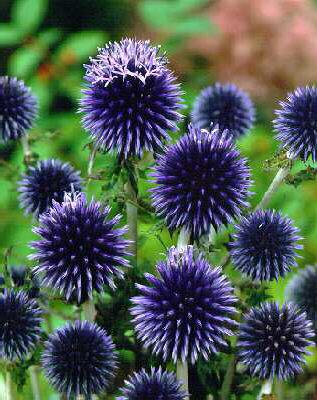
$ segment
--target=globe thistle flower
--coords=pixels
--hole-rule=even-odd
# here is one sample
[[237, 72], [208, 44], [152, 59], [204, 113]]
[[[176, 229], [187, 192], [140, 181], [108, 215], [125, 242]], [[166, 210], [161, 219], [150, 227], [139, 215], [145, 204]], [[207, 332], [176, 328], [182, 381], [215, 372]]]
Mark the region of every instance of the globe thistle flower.
[[64, 197], [64, 192], [81, 191], [81, 181], [79, 173], [73, 169], [74, 168], [67, 163], [63, 163], [59, 160], [51, 159], [39, 161], [36, 166], [29, 167], [27, 172], [23, 174], [22, 179], [19, 183], [18, 191], [20, 192], [20, 204], [27, 214], [33, 213], [36, 216], [43, 213], [52, 205], [52, 201], [62, 202]]
[[228, 130], [229, 134], [235, 139], [246, 133], [253, 125], [255, 118], [255, 111], [253, 103], [248, 94], [243, 91], [233, 84], [229, 83], [225, 84], [218, 83], [203, 89], [196, 99], [192, 111], [191, 118], [194, 125], [201, 129], [208, 128], [212, 125], [217, 125], [220, 131]]
[[116, 367], [117, 357], [115, 351], [115, 347], [110, 336], [102, 329], [95, 324], [88, 321], [76, 321], [72, 324], [68, 324], [52, 333], [45, 344], [42, 360], [44, 372], [49, 382], [58, 392], [67, 394], [67, 399], [81, 395], [86, 399], [91, 399], [92, 394], [97, 394], [106, 389], [114, 375]]
[[216, 128], [210, 133], [190, 125], [188, 134], [184, 136], [175, 144], [167, 148], [165, 154], [159, 156], [153, 175], [156, 187], [152, 189], [152, 199], [158, 215], [164, 217], [169, 228], [174, 229], [184, 226], [196, 238], [209, 231], [212, 225], [216, 230], [220, 225], [229, 223], [236, 217], [240, 215], [240, 208], [248, 206], [247, 197], [250, 193], [248, 189], [250, 185], [250, 173], [246, 163], [246, 159], [240, 157], [240, 153], [235, 148], [226, 133], [222, 133]]
[[1, 136], [3, 141], [14, 140], [18, 139], [25, 135], [26, 131], [31, 128], [37, 115], [38, 108], [37, 99], [32, 93], [29, 87], [25, 86], [24, 82], [13, 77], [1, 76], [0, 79], [0, 122]]
[[123, 272], [120, 268], [129, 264], [124, 258], [127, 254], [126, 249], [129, 242], [122, 237], [127, 228], [118, 229], [114, 228], [120, 219], [118, 215], [112, 219], [109, 218], [110, 207], [102, 207], [99, 202], [92, 201], [88, 203], [84, 194], [66, 194], [63, 203], [58, 203], [54, 200], [51, 208], [40, 216], [39, 226], [32, 230], [40, 236], [40, 240], [33, 242], [32, 246], [37, 252], [30, 257], [40, 263], [35, 269], [35, 274], [43, 274], [43, 284], [58, 290], [69, 300], [76, 300], [79, 304], [92, 297], [92, 291], [101, 292], [105, 283], [115, 289], [114, 277], [123, 278]]
[[180, 382], [178, 382], [174, 373], [162, 371], [161, 367], [157, 369], [152, 368], [150, 373], [147, 373], [143, 368], [140, 372], [132, 374], [125, 383], [125, 387], [121, 389], [122, 396], [117, 398], [117, 400], [185, 400], [187, 395], [181, 388]]
[[311, 156], [314, 163], [317, 158], [317, 90], [315, 86], [298, 87], [294, 92], [288, 94], [286, 101], [279, 102], [282, 108], [276, 111], [277, 118], [274, 121], [274, 127], [277, 133], [276, 138], [281, 142], [281, 146], [287, 150], [291, 158], [299, 157], [305, 161]]
[[306, 312], [309, 319], [313, 322], [315, 331], [317, 330], [317, 265], [313, 266], [308, 266], [297, 274], [293, 276], [293, 277], [286, 287], [286, 294], [287, 298], [298, 306]]
[[247, 216], [242, 218], [236, 226], [236, 233], [232, 234], [233, 240], [229, 245], [232, 261], [236, 268], [254, 280], [266, 281], [276, 279], [290, 271], [291, 267], [297, 265], [296, 260], [296, 250], [303, 248], [297, 241], [301, 239], [298, 235], [299, 230], [295, 227], [290, 219], [277, 212], [269, 210], [266, 211], [258, 210]]
[[8, 360], [13, 361], [17, 359], [24, 359], [27, 355], [35, 346], [38, 340], [41, 331], [40, 327], [41, 321], [40, 315], [41, 313], [35, 301], [27, 296], [25, 292], [21, 291], [15, 292], [12, 290], [5, 290], [0, 295], [0, 357], [3, 357]]
[[295, 304], [287, 303], [281, 307], [276, 303], [263, 303], [259, 308], [253, 307], [246, 316], [240, 328], [240, 334], [237, 345], [241, 362], [247, 365], [251, 374], [259, 377], [262, 379], [272, 379], [276, 377], [281, 380], [285, 380], [301, 372], [304, 361], [304, 356], [309, 353], [306, 348], [314, 343], [310, 340], [315, 336], [312, 329], [312, 324], [306, 317], [306, 313], [299, 310]]
[[84, 113], [83, 126], [90, 134], [97, 146], [105, 150], [115, 151], [122, 159], [131, 156], [141, 157], [143, 150], [154, 151], [161, 147], [163, 142], [169, 138], [166, 130], [176, 130], [181, 117], [177, 110], [181, 108], [181, 92], [173, 74], [167, 67], [167, 60], [164, 55], [160, 55], [160, 47], [152, 47], [149, 41], [139, 41], [131, 39], [124, 39], [119, 42], [108, 43], [105, 48], [100, 49], [96, 58], [90, 58], [90, 64], [85, 65], [86, 71], [85, 78], [87, 85], [83, 92], [80, 111]]
[[201, 255], [194, 258], [193, 247], [189, 246], [183, 250], [179, 251], [174, 248], [170, 249], [167, 261], [159, 263], [157, 267], [160, 278], [148, 274], [144, 275], [151, 286], [137, 285], [142, 295], [132, 298], [133, 305], [131, 312], [134, 317], [133, 321], [137, 335], [146, 348], [151, 348], [152, 352], [162, 356], [165, 361], [171, 359], [175, 362], [180, 359], [184, 361], [188, 359], [191, 363], [195, 363], [200, 353], [206, 360], [214, 353], [227, 345], [224, 336], [233, 334], [231, 330], [235, 323], [230, 317], [235, 311], [234, 304], [236, 300], [232, 293], [233, 289], [219, 268], [212, 268]]

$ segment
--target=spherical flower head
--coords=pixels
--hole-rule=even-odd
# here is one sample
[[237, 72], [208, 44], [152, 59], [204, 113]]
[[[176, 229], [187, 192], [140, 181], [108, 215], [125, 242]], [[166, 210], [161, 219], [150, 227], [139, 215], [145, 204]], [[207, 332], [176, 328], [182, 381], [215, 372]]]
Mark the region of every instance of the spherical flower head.
[[314, 336], [312, 324], [306, 317], [306, 313], [301, 311], [293, 303], [286, 303], [281, 307], [276, 303], [267, 302], [262, 304], [259, 308], [253, 307], [246, 316], [240, 327], [240, 334], [237, 346], [239, 350], [240, 361], [248, 367], [251, 374], [262, 379], [272, 379], [275, 377], [281, 380], [286, 380], [301, 372], [304, 361], [304, 356], [309, 353], [306, 348], [314, 344], [311, 340]]
[[95, 324], [87, 321], [76, 321], [72, 324], [68, 324], [52, 333], [45, 344], [42, 360], [44, 372], [50, 384], [60, 393], [65, 393], [68, 399], [82, 395], [86, 399], [91, 399], [92, 394], [97, 394], [106, 389], [114, 376], [117, 357], [115, 351], [115, 347], [110, 336], [102, 329]]
[[147, 373], [143, 368], [139, 373], [134, 373], [125, 381], [125, 385], [121, 390], [122, 396], [116, 398], [119, 400], [185, 400], [187, 395], [181, 388], [181, 383], [176, 378], [175, 374], [170, 372], [162, 371], [161, 367], [157, 369], [152, 368], [150, 373]]
[[18, 191], [20, 192], [20, 204], [27, 214], [34, 214], [36, 217], [46, 211], [52, 205], [52, 201], [62, 202], [64, 197], [65, 192], [77, 191], [81, 191], [81, 183], [80, 174], [69, 164], [53, 159], [49, 159], [47, 160], [39, 161], [36, 166], [32, 166], [28, 168], [27, 172], [23, 174], [22, 179], [19, 183]]
[[14, 77], [2, 76], [0, 78], [0, 134], [3, 141], [14, 140], [18, 139], [25, 135], [26, 131], [31, 128], [37, 115], [38, 107], [37, 99], [32, 93], [29, 87], [25, 86], [24, 82]]
[[293, 276], [293, 277], [286, 288], [286, 297], [295, 304], [306, 312], [309, 319], [313, 322], [315, 332], [317, 329], [317, 265], [313, 266], [307, 266], [297, 274]]
[[191, 118], [194, 125], [201, 129], [207, 129], [212, 125], [217, 125], [221, 131], [228, 130], [229, 134], [235, 139], [246, 133], [253, 125], [255, 118], [255, 111], [253, 103], [248, 94], [243, 91], [233, 84], [229, 83], [225, 84], [218, 83], [203, 89], [196, 99], [192, 111]]
[[246, 163], [246, 159], [242, 158], [225, 132], [221, 133], [217, 128], [210, 133], [190, 125], [188, 134], [184, 136], [175, 144], [167, 148], [165, 153], [159, 157], [153, 175], [156, 186], [152, 190], [153, 203], [159, 216], [164, 217], [169, 228], [175, 229], [183, 226], [196, 238], [209, 231], [212, 225], [216, 230], [220, 225], [228, 223], [241, 214], [241, 208], [248, 206], [247, 198], [249, 194], [250, 178], [250, 173]]
[[292, 267], [297, 265], [296, 260], [296, 250], [303, 247], [297, 242], [301, 239], [298, 235], [299, 230], [293, 226], [293, 222], [288, 218], [283, 216], [277, 212], [269, 210], [266, 211], [258, 210], [247, 216], [242, 218], [236, 226], [236, 232], [232, 235], [233, 241], [229, 244], [231, 258], [235, 267], [240, 271], [254, 280], [265, 281], [277, 280], [281, 276], [283, 277]]
[[160, 276], [159, 278], [149, 274], [144, 275], [151, 286], [137, 285], [142, 295], [132, 298], [133, 305], [131, 312], [134, 317], [133, 321], [138, 337], [143, 343], [146, 348], [151, 348], [152, 352], [162, 356], [165, 362], [171, 359], [175, 362], [179, 360], [195, 363], [200, 353], [207, 361], [213, 353], [215, 353], [227, 345], [224, 336], [231, 335], [234, 322], [231, 317], [235, 310], [234, 305], [236, 298], [232, 295], [233, 290], [228, 281], [219, 268], [212, 268], [201, 255], [194, 257], [193, 247], [189, 246], [182, 250], [170, 249], [167, 261], [158, 263], [157, 270]]
[[317, 159], [317, 88], [314, 86], [311, 87], [307, 86], [298, 88], [293, 92], [288, 94], [286, 101], [279, 102], [282, 108], [276, 111], [277, 118], [274, 121], [274, 127], [277, 133], [276, 138], [281, 142], [281, 146], [287, 150], [291, 158], [295, 158], [299, 157], [305, 161], [311, 156], [314, 163]]
[[87, 85], [83, 92], [80, 111], [84, 113], [83, 126], [88, 131], [98, 147], [118, 153], [120, 157], [125, 159], [131, 156], [141, 157], [143, 150], [154, 151], [161, 147], [163, 142], [169, 138], [167, 131], [177, 129], [176, 123], [182, 118], [177, 110], [181, 108], [181, 92], [173, 74], [167, 67], [167, 60], [165, 56], [160, 54], [160, 47], [151, 46], [149, 41], [139, 41], [132, 39], [124, 39], [119, 42], [110, 43], [100, 50], [96, 58], [90, 58], [90, 64], [85, 65], [86, 71], [85, 78]]
[[32, 351], [39, 339], [41, 330], [40, 328], [41, 320], [40, 316], [41, 312], [34, 300], [29, 298], [25, 292], [21, 291], [15, 292], [12, 290], [5, 290], [0, 295], [0, 356], [8, 360], [13, 361], [20, 359], [25, 359], [30, 351]]
[[39, 217], [39, 226], [32, 230], [40, 236], [39, 240], [32, 243], [32, 247], [37, 251], [30, 258], [37, 260], [39, 264], [35, 269], [35, 274], [43, 274], [43, 284], [58, 290], [69, 300], [76, 300], [79, 304], [92, 297], [93, 290], [99, 293], [105, 284], [115, 289], [114, 277], [123, 278], [122, 266], [127, 266], [128, 262], [124, 258], [127, 254], [126, 249], [129, 242], [123, 238], [126, 228], [119, 229], [115, 228], [121, 217], [117, 215], [113, 219], [109, 218], [110, 207], [104, 207], [98, 202], [92, 200], [89, 204], [83, 194], [66, 194], [63, 203], [58, 203], [53, 200], [53, 206]]

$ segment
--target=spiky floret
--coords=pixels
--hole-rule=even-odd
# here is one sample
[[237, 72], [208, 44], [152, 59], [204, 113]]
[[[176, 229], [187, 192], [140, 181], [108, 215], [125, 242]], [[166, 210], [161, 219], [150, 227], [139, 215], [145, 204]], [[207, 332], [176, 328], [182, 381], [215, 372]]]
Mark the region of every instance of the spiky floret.
[[313, 322], [315, 331], [317, 330], [317, 265], [312, 266], [308, 266], [301, 270], [295, 275], [293, 277], [286, 287], [286, 297], [295, 304], [302, 309], [307, 312], [308, 318]]
[[131, 312], [134, 317], [133, 321], [138, 337], [147, 348], [151, 348], [153, 353], [161, 355], [165, 361], [171, 359], [175, 362], [180, 359], [195, 363], [200, 353], [206, 359], [226, 345], [224, 336], [232, 334], [231, 328], [235, 325], [231, 317], [235, 311], [234, 304], [236, 300], [232, 293], [233, 291], [228, 281], [219, 268], [212, 268], [201, 255], [194, 257], [193, 247], [189, 246], [181, 251], [171, 248], [166, 262], [160, 262], [157, 267], [160, 279], [150, 274], [144, 274], [150, 286], [136, 285], [142, 294], [132, 298], [133, 305]]
[[35, 346], [39, 339], [41, 330], [40, 326], [41, 322], [41, 312], [36, 302], [28, 297], [26, 293], [22, 291], [15, 292], [12, 290], [5, 290], [0, 295], [0, 356], [11, 361], [18, 359], [24, 359]]
[[217, 83], [202, 90], [196, 99], [192, 110], [191, 119], [194, 125], [201, 129], [208, 129], [212, 125], [217, 125], [221, 131], [228, 130], [229, 134], [235, 139], [244, 134], [252, 127], [255, 119], [255, 111], [253, 103], [248, 94], [243, 91], [235, 85], [231, 83], [222, 84]]
[[281, 380], [285, 380], [301, 372], [304, 361], [304, 355], [309, 354], [307, 347], [313, 345], [312, 339], [314, 335], [311, 322], [306, 318], [306, 313], [301, 311], [297, 306], [291, 303], [286, 303], [281, 307], [276, 303], [267, 302], [262, 304], [259, 308], [253, 307], [245, 317], [240, 327], [240, 333], [237, 345], [239, 352], [240, 361], [247, 366], [251, 374], [259, 377], [263, 379], [272, 379], [275, 377]]
[[163, 155], [159, 156], [153, 175], [156, 185], [152, 190], [152, 199], [158, 215], [164, 217], [169, 228], [174, 229], [184, 226], [196, 238], [209, 231], [212, 225], [216, 230], [220, 225], [229, 223], [236, 217], [240, 215], [241, 208], [248, 206], [247, 198], [249, 194], [250, 174], [246, 159], [242, 158], [225, 132], [221, 133], [217, 128], [210, 133], [190, 125], [188, 134], [184, 136], [175, 144], [168, 147]]
[[229, 244], [230, 248], [230, 253], [233, 263], [238, 270], [255, 280], [270, 280], [277, 279], [289, 272], [292, 266], [296, 266], [296, 250], [303, 248], [298, 242], [301, 238], [298, 234], [299, 230], [293, 226], [292, 220], [283, 216], [279, 213], [271, 210], [264, 211], [258, 210], [247, 216], [242, 218], [236, 226], [236, 232], [232, 235], [233, 241]]
[[131, 156], [141, 157], [143, 150], [154, 151], [161, 147], [163, 142], [170, 138], [166, 130], [176, 130], [181, 117], [177, 110], [181, 109], [181, 92], [173, 74], [167, 67], [167, 60], [165, 56], [160, 54], [160, 47], [151, 46], [149, 41], [139, 41], [132, 39], [123, 39], [119, 42], [110, 43], [100, 50], [96, 58], [90, 58], [90, 64], [85, 65], [86, 70], [85, 79], [88, 83], [83, 91], [80, 110], [84, 115], [82, 120], [84, 128], [88, 131], [98, 147], [117, 152], [122, 159]]
[[115, 225], [120, 221], [119, 214], [112, 219], [109, 218], [110, 207], [105, 207], [95, 201], [87, 202], [85, 195], [81, 194], [66, 194], [63, 203], [58, 203], [53, 200], [53, 205], [47, 212], [42, 214], [39, 219], [39, 226], [32, 230], [41, 237], [38, 241], [32, 242], [32, 246], [37, 252], [29, 257], [40, 262], [35, 269], [35, 274], [43, 274], [43, 284], [58, 290], [69, 300], [76, 299], [79, 304], [92, 297], [93, 290], [101, 292], [105, 284], [115, 289], [114, 277], [123, 278], [123, 272], [121, 267], [129, 265], [124, 258], [127, 254], [126, 248], [129, 242], [123, 238], [126, 228], [116, 229]]
[[24, 82], [14, 77], [2, 76], [0, 78], [0, 131], [1, 137], [4, 142], [21, 138], [25, 134], [27, 130], [31, 128], [37, 115], [38, 107], [37, 99], [32, 93], [29, 87], [25, 86]]
[[311, 156], [314, 163], [317, 159], [317, 88], [314, 86], [298, 87], [294, 92], [288, 94], [286, 101], [280, 101], [281, 108], [276, 111], [277, 118], [274, 121], [274, 128], [277, 133], [276, 138], [281, 142], [281, 146], [287, 150], [291, 158], [299, 157], [305, 161]]
[[81, 395], [86, 399], [91, 399], [92, 394], [97, 394], [106, 389], [114, 376], [117, 362], [117, 357], [115, 351], [115, 347], [111, 338], [106, 331], [102, 329], [95, 324], [88, 321], [76, 321], [72, 324], [68, 324], [52, 333], [46, 342], [42, 358], [42, 363], [45, 375], [52, 386], [58, 391], [67, 395], [67, 399]]
[[158, 369], [152, 368], [149, 374], [143, 369], [137, 373], [135, 372], [131, 375], [128, 378], [125, 382], [125, 386], [121, 390], [122, 396], [116, 398], [119, 400], [186, 400], [186, 393], [181, 388], [181, 384], [177, 379], [174, 373], [163, 371], [160, 366]]
[[68, 163], [64, 163], [59, 160], [51, 159], [39, 161], [36, 166], [29, 167], [26, 173], [24, 173], [18, 187], [21, 208], [23, 208], [27, 214], [33, 213], [36, 216], [46, 211], [52, 205], [52, 201], [62, 202], [64, 197], [64, 192], [81, 191], [81, 181], [79, 172], [75, 171], [73, 167]]

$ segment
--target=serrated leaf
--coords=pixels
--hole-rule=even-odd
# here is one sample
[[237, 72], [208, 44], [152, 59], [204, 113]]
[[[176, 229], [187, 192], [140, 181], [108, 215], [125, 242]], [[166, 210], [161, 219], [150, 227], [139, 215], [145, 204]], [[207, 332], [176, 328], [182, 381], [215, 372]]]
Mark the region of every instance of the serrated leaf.
[[24, 35], [29, 34], [35, 31], [39, 26], [43, 20], [47, 10], [48, 2], [47, 0], [16, 0], [13, 6], [12, 11], [12, 22]]
[[42, 57], [42, 54], [39, 48], [37, 48], [34, 46], [27, 47], [22, 47], [16, 50], [11, 56], [9, 60], [8, 66], [9, 74], [15, 76], [23, 78], [29, 77], [37, 67]]

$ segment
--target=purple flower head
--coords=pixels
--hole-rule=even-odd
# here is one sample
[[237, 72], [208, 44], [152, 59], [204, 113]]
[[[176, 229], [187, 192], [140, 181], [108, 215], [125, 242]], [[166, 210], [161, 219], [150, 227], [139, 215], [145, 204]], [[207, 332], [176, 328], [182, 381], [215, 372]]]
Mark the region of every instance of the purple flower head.
[[32, 93], [29, 87], [25, 86], [24, 82], [14, 77], [2, 76], [0, 78], [0, 134], [3, 141], [14, 140], [18, 139], [25, 135], [26, 131], [31, 128], [37, 115], [38, 107], [37, 99]]
[[49, 159], [50, 160], [39, 161], [36, 166], [29, 167], [27, 172], [23, 174], [22, 179], [19, 183], [18, 191], [20, 192], [20, 204], [27, 214], [33, 213], [36, 217], [49, 209], [48, 208], [52, 206], [52, 201], [62, 202], [64, 197], [64, 192], [81, 191], [81, 181], [79, 173], [72, 168], [68, 163], [63, 163], [59, 160]]
[[287, 298], [298, 306], [306, 312], [308, 317], [313, 323], [315, 332], [317, 331], [317, 265], [312, 266], [308, 266], [297, 274], [293, 276], [293, 277], [286, 288], [286, 294]]
[[170, 372], [162, 371], [161, 367], [157, 369], [152, 368], [150, 373], [148, 373], [143, 369], [137, 373], [133, 373], [125, 382], [125, 386], [120, 390], [123, 396], [117, 397], [117, 400], [186, 400], [186, 393], [181, 388], [181, 384], [176, 378], [175, 374]]
[[181, 108], [181, 92], [173, 74], [167, 67], [167, 60], [165, 56], [160, 54], [160, 47], [152, 47], [149, 41], [139, 41], [132, 39], [122, 39], [119, 43], [115, 42], [107, 44], [105, 48], [100, 49], [96, 58], [90, 58], [90, 64], [85, 65], [86, 70], [85, 79], [88, 83], [83, 91], [84, 96], [81, 101], [80, 111], [84, 113], [83, 126], [88, 131], [98, 147], [108, 151], [114, 151], [124, 158], [131, 156], [141, 157], [143, 150], [154, 151], [161, 147], [163, 142], [169, 138], [167, 130], [176, 130], [181, 117], [177, 110]]
[[82, 395], [87, 399], [91, 399], [92, 394], [97, 394], [106, 389], [114, 376], [116, 367], [117, 357], [115, 351], [115, 347], [110, 336], [102, 329], [95, 324], [87, 321], [75, 321], [75, 323], [67, 325], [58, 329], [50, 335], [45, 345], [42, 361], [44, 372], [49, 382], [58, 392], [66, 394], [68, 399]]
[[244, 134], [252, 128], [255, 118], [255, 111], [253, 103], [248, 94], [243, 91], [233, 84], [229, 83], [225, 84], [218, 83], [203, 89], [196, 99], [192, 111], [191, 118], [194, 125], [201, 129], [209, 129], [211, 125], [217, 125], [220, 131], [228, 130], [229, 134], [235, 139]]
[[233, 290], [228, 281], [219, 268], [212, 268], [201, 255], [194, 257], [193, 248], [189, 246], [181, 251], [171, 248], [166, 262], [160, 262], [157, 267], [160, 278], [148, 274], [144, 275], [151, 286], [137, 285], [142, 295], [132, 298], [133, 305], [131, 312], [134, 317], [133, 322], [138, 336], [146, 348], [151, 348], [152, 352], [162, 356], [165, 361], [171, 359], [175, 362], [179, 360], [195, 363], [200, 353], [207, 360], [214, 353], [227, 345], [224, 336], [233, 334], [231, 330], [235, 323], [230, 317], [235, 311], [234, 305], [236, 298], [232, 295]]
[[39, 338], [41, 330], [40, 328], [41, 320], [40, 316], [41, 312], [34, 300], [29, 298], [25, 292], [21, 291], [15, 292], [12, 290], [5, 290], [0, 295], [0, 357], [3, 357], [8, 360], [13, 361], [26, 358], [29, 352], [33, 350]]
[[270, 280], [277, 279], [289, 272], [292, 266], [296, 266], [296, 250], [303, 248], [297, 241], [301, 239], [298, 235], [299, 230], [295, 227], [290, 219], [277, 212], [269, 210], [266, 211], [258, 210], [247, 216], [242, 218], [235, 227], [237, 232], [232, 235], [233, 240], [230, 244], [230, 254], [234, 265], [239, 270], [254, 280]]
[[110, 207], [104, 207], [98, 202], [92, 201], [88, 203], [84, 194], [66, 194], [63, 204], [58, 203], [53, 200], [53, 206], [39, 217], [39, 227], [33, 229], [41, 238], [31, 244], [37, 252], [30, 257], [40, 263], [35, 269], [35, 274], [43, 274], [43, 284], [58, 290], [69, 300], [76, 300], [79, 304], [92, 297], [93, 290], [99, 293], [105, 284], [115, 289], [114, 277], [123, 278], [123, 272], [120, 268], [129, 264], [124, 258], [127, 254], [126, 249], [129, 242], [123, 238], [126, 228], [118, 229], [114, 226], [119, 222], [120, 216], [109, 219]]
[[301, 372], [304, 361], [304, 356], [309, 353], [306, 348], [314, 344], [311, 340], [314, 336], [312, 328], [312, 324], [306, 317], [306, 313], [300, 311], [293, 303], [286, 303], [281, 307], [276, 303], [267, 302], [262, 304], [259, 308], [254, 307], [249, 311], [240, 327], [240, 334], [237, 345], [241, 362], [247, 365], [251, 375], [257, 376], [263, 379], [272, 379], [276, 377], [281, 380], [285, 380]]
[[249, 195], [250, 173], [245, 160], [235, 148], [230, 138], [224, 133], [219, 132], [217, 128], [210, 133], [190, 125], [188, 134], [184, 136], [175, 144], [168, 147], [165, 153], [159, 157], [153, 175], [156, 186], [152, 190], [153, 203], [158, 214], [164, 217], [169, 228], [174, 229], [185, 226], [188, 231], [196, 238], [209, 231], [212, 225], [216, 230], [220, 225], [229, 223], [240, 214], [241, 207], [248, 207], [247, 196]]
[[305, 161], [311, 156], [314, 163], [317, 159], [317, 88], [314, 86], [311, 87], [307, 86], [298, 88], [293, 92], [288, 94], [286, 101], [279, 102], [282, 108], [276, 111], [277, 118], [274, 121], [274, 128], [277, 133], [276, 138], [281, 142], [281, 146], [289, 152], [290, 157], [294, 158], [299, 157]]

